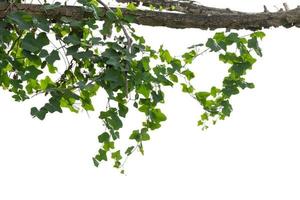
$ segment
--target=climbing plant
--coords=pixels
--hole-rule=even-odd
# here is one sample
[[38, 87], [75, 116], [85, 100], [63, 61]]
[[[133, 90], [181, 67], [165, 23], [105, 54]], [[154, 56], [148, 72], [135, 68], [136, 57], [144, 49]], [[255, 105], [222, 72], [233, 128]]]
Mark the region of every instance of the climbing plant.
[[[164, 94], [164, 88], [179, 85], [184, 93], [188, 94], [203, 108], [203, 112], [197, 120], [200, 127], [205, 130], [211, 125], [230, 116], [232, 109], [230, 98], [246, 88], [254, 88], [254, 84], [245, 80], [246, 71], [251, 70], [256, 60], [255, 56], [263, 56], [258, 43], [265, 35], [262, 31], [253, 32], [245, 37], [233, 32], [218, 32], [202, 44], [198, 44], [188, 48], [182, 56], [175, 56], [162, 46], [158, 49], [152, 48], [143, 37], [137, 34], [131, 24], [135, 19], [132, 15], [124, 14], [121, 8], [111, 9], [101, 0], [79, 0], [78, 3], [87, 11], [92, 14], [86, 18], [79, 20], [64, 16], [59, 16], [55, 19], [48, 19], [47, 13], [63, 6], [59, 3], [43, 5], [43, 15], [33, 15], [25, 11], [12, 11], [8, 8], [6, 17], [0, 21], [0, 87], [12, 93], [13, 100], [21, 102], [42, 94], [49, 98], [42, 107], [31, 107], [31, 115], [41, 120], [45, 118], [47, 114], [57, 112], [62, 113], [64, 108], [76, 113], [81, 110], [94, 111], [92, 99], [100, 89], [107, 93], [107, 107], [98, 114], [105, 128], [98, 136], [99, 148], [93, 159], [94, 165], [98, 167], [103, 161], [113, 160], [114, 166], [123, 172], [122, 168], [125, 160], [136, 150], [143, 154], [143, 142], [150, 140], [151, 131], [158, 129], [167, 118], [160, 108], [161, 104], [165, 103]], [[205, 52], [218, 53], [219, 60], [228, 66], [228, 73], [224, 78], [222, 87], [212, 86], [209, 91], [200, 91], [190, 81], [195, 78], [194, 72], [189, 67], [197, 57]], [[130, 146], [125, 149], [120, 149], [116, 144], [117, 140], [126, 140], [120, 131], [121, 127], [126, 126], [123, 122], [127, 115], [129, 109], [134, 109], [145, 116], [139, 129], [133, 130], [128, 139], [132, 141]], [[129, 3], [126, 11], [134, 13], [136, 9], [135, 3]]]

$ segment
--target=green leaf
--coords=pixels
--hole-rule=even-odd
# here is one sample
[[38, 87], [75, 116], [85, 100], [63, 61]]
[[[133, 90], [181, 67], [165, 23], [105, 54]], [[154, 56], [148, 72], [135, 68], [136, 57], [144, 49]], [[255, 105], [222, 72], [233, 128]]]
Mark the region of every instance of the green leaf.
[[172, 74], [170, 75], [169, 76], [170, 80], [176, 83], [178, 82], [178, 77], [176, 75]]
[[202, 104], [206, 101], [207, 97], [211, 96], [210, 95], [210, 93], [208, 92], [199, 92], [195, 93], [195, 95], [198, 101], [202, 103]]
[[49, 72], [53, 74], [54, 73], [56, 73], [57, 69], [57, 68], [50, 64], [47, 65], [48, 67]]
[[40, 84], [41, 86], [41, 90], [45, 91], [48, 87], [49, 86], [54, 84], [52, 80], [51, 80], [49, 76], [46, 76], [45, 79], [41, 80]]
[[146, 86], [147, 85], [141, 85], [136, 91], [138, 92], [136, 93], [142, 94], [145, 98], [149, 98], [150, 92], [151, 92], [151, 88]]
[[95, 159], [97, 158], [92, 158], [95, 168], [96, 166], [97, 168], [99, 166], [99, 162]]
[[53, 65], [55, 61], [60, 60], [59, 54], [57, 50], [53, 50], [50, 54], [46, 59], [46, 60], [49, 64]]
[[28, 67], [27, 67], [25, 72], [24, 74], [24, 78], [25, 80], [32, 79], [36, 79], [39, 75], [43, 73], [44, 72], [38, 69], [34, 66], [30, 66]]
[[203, 121], [199, 120], [197, 123], [198, 126], [201, 126], [205, 123]]
[[122, 159], [122, 157], [120, 153], [120, 150], [119, 150], [115, 152], [114, 151], [111, 155], [111, 158], [118, 161]]
[[265, 37], [265, 33], [260, 31], [257, 31], [253, 33], [252, 32], [251, 37], [254, 37], [262, 39]]
[[36, 39], [36, 44], [37, 42], [39, 46], [39, 50], [40, 49], [45, 46], [49, 44], [49, 40], [45, 32], [40, 32], [42, 33], [39, 33]]
[[35, 44], [35, 39], [33, 34], [31, 33], [27, 33], [22, 42], [22, 48], [28, 51], [33, 52], [37, 52], [39, 50], [39, 46]]
[[77, 52], [71, 55], [75, 58], [80, 59], [89, 59], [93, 56], [93, 52], [89, 50], [82, 52]]
[[49, 55], [47, 50], [44, 49], [43, 48], [39, 54], [39, 57], [42, 58], [47, 57]]
[[36, 107], [32, 107], [34, 108], [31, 108], [31, 114], [32, 116], [37, 117], [41, 120], [45, 120], [44, 119], [47, 113], [47, 110], [44, 108], [43, 108], [40, 110], [39, 111]]
[[195, 76], [193, 72], [187, 69], [188, 70], [183, 71], [182, 74], [184, 74], [188, 80], [190, 80], [194, 78]]
[[201, 120], [204, 121], [208, 120], [208, 114], [207, 113], [203, 113], [201, 116]]
[[142, 141], [146, 141], [150, 140], [150, 135], [147, 133], [142, 133], [141, 136], [140, 136]]
[[106, 132], [102, 133], [102, 134], [98, 136], [98, 140], [100, 143], [109, 142], [109, 138], [110, 138], [109, 134]]
[[118, 18], [121, 19], [123, 18], [123, 14], [121, 9], [120, 8], [116, 8], [116, 9], [115, 13]]
[[248, 48], [250, 48], [254, 49], [254, 50], [258, 56], [262, 56], [262, 52], [258, 44], [257, 38], [254, 37], [248, 40]]
[[159, 50], [161, 60], [164, 62], [165, 60], [169, 65], [173, 59], [168, 50], [164, 50], [162, 47], [162, 45]]
[[112, 30], [113, 26], [111, 22], [107, 20], [106, 20], [103, 25], [103, 27], [101, 31], [100, 31], [103, 36], [110, 36], [112, 34]]
[[219, 89], [214, 86], [212, 87], [210, 92], [212, 97], [216, 97], [219, 92], [220, 92], [220, 89]]
[[197, 55], [196, 51], [193, 50], [184, 54], [183, 55], [182, 57], [184, 58], [184, 62], [187, 64], [191, 64]]
[[118, 130], [119, 129], [123, 126], [122, 122], [116, 113], [114, 113], [109, 116], [111, 117], [107, 119], [107, 122], [111, 125], [114, 130]]
[[101, 162], [102, 160], [107, 161], [107, 157], [106, 153], [107, 153], [105, 150], [101, 149], [99, 149], [99, 154], [95, 156], [97, 157], [95, 157], [97, 161]]
[[228, 102], [230, 101], [225, 101], [221, 102], [222, 107], [223, 105], [222, 112], [224, 115], [225, 116], [230, 116], [232, 109], [232, 107], [230, 103]]
[[194, 89], [192, 86], [188, 86], [187, 84], [183, 83], [181, 83], [182, 89], [183, 92], [186, 93], [191, 93], [189, 94], [193, 93]]
[[69, 35], [62, 40], [67, 44], [77, 45], [81, 44], [80, 38], [75, 34], [71, 34]]
[[135, 147], [133, 146], [131, 146], [127, 148], [125, 152], [126, 155], [129, 156], [131, 155]]
[[28, 51], [35, 53], [40, 52], [44, 46], [45, 46], [49, 44], [48, 36], [47, 38], [46, 33], [43, 32], [39, 34], [37, 38], [35, 38], [33, 34], [30, 32], [26, 34], [26, 35], [22, 41], [22, 48]]
[[225, 32], [219, 32], [215, 33], [215, 34], [213, 38], [215, 41], [216, 39], [217, 44], [218, 43], [225, 40], [226, 38], [225, 34], [223, 33]]
[[49, 19], [42, 18], [44, 17], [36, 16], [32, 19], [34, 25], [42, 30], [46, 32], [49, 32], [51, 26], [48, 20]]
[[138, 9], [137, 8], [133, 2], [131, 2], [127, 5], [127, 9], [130, 11], [134, 11]]
[[114, 142], [108, 141], [110, 142], [104, 142], [103, 147], [103, 148], [105, 151], [109, 151], [110, 149], [114, 149]]
[[154, 109], [150, 111], [150, 115], [153, 120], [154, 121], [158, 122], [158, 123], [162, 121], [166, 121], [167, 117], [162, 113], [160, 109]]
[[140, 134], [138, 130], [134, 130], [133, 132], [132, 130], [132, 133], [129, 138], [129, 139], [133, 140], [140, 141]]
[[221, 50], [221, 49], [217, 43], [211, 38], [209, 38], [206, 44], [206, 47], [210, 48], [211, 50], [216, 52], [220, 50]]
[[125, 118], [127, 113], [128, 113], [128, 107], [123, 104], [118, 103], [120, 104], [118, 104], [119, 110], [119, 114], [120, 116]]

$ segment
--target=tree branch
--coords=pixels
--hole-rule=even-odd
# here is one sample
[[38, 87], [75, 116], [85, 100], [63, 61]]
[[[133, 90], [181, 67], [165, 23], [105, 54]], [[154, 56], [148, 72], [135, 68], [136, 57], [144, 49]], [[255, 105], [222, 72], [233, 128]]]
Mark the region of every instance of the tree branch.
[[[173, 28], [197, 28], [206, 30], [209, 29], [213, 30], [218, 28], [237, 29], [243, 29], [256, 30], [264, 28], [277, 27], [281, 26], [288, 27], [297, 26], [295, 27], [300, 27], [300, 7], [286, 11], [271, 12], [251, 13], [238, 12], [228, 13], [218, 12], [206, 14], [190, 14], [142, 10], [130, 11], [125, 8], [121, 9], [124, 15], [132, 15], [135, 19], [134, 23], [143, 25], [156, 26], [163, 26]], [[25, 4], [17, 4], [10, 9], [9, 12], [16, 11], [24, 11], [30, 14], [38, 16], [44, 16], [55, 21], [59, 21], [61, 17], [65, 16], [76, 20], [80, 20], [93, 17], [93, 13], [86, 10], [82, 7], [78, 6], [62, 6], [58, 8], [47, 10], [46, 13], [43, 5]], [[7, 9], [10, 4], [2, 3], [0, 5], [0, 19], [5, 18], [8, 13]], [[105, 8], [101, 8], [103, 13], [105, 13]]]
[[116, 0], [117, 2], [124, 3], [128, 3], [132, 2], [137, 4], [141, 3], [143, 5], [148, 7], [151, 5], [157, 8], [161, 7], [166, 10], [173, 11], [177, 11], [188, 14], [193, 14], [197, 15], [202, 14], [234, 14], [232, 13], [238, 14], [243, 12], [233, 11], [227, 8], [226, 9], [222, 9], [204, 6], [196, 2], [188, 0], [175, 1], [173, 0], [139, 0], [141, 1], [135, 0]]

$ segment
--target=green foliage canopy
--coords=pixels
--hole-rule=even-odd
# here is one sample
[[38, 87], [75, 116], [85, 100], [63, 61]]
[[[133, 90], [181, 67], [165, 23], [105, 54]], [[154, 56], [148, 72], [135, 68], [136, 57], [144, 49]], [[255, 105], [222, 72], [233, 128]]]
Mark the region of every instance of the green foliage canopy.
[[[124, 162], [135, 150], [139, 150], [143, 155], [143, 142], [150, 140], [150, 132], [161, 127], [161, 123], [167, 119], [159, 105], [165, 102], [163, 88], [180, 85], [183, 93], [187, 93], [198, 102], [204, 111], [198, 121], [198, 125], [204, 129], [208, 128], [210, 123], [214, 124], [219, 120], [223, 120], [231, 114], [232, 110], [229, 98], [239, 93], [241, 89], [254, 88], [254, 84], [246, 81], [245, 77], [247, 70], [251, 69], [256, 60], [253, 53], [262, 56], [258, 41], [265, 36], [263, 32], [258, 31], [246, 36], [240, 36], [235, 32], [228, 33], [218, 32], [204, 44], [191, 47], [180, 57], [172, 56], [169, 51], [162, 46], [157, 50], [146, 44], [145, 40], [142, 36], [138, 36], [131, 24], [135, 20], [130, 16], [124, 16], [120, 8], [114, 11], [107, 9], [105, 13], [100, 13], [99, 2], [92, 0], [79, 0], [83, 7], [90, 10], [94, 13], [94, 17], [80, 21], [69, 18], [63, 17], [58, 21], [51, 21], [45, 17], [39, 16], [32, 16], [24, 12], [10, 12], [6, 18], [0, 21], [0, 87], [12, 93], [13, 100], [21, 102], [34, 97], [38, 94], [43, 94], [48, 97], [48, 101], [40, 108], [35, 107], [31, 108], [31, 115], [41, 120], [45, 118], [47, 114], [57, 112], [62, 113], [64, 108], [76, 113], [80, 110], [94, 111], [92, 98], [101, 89], [107, 93], [107, 108], [99, 113], [99, 118], [106, 127], [98, 138], [100, 145], [98, 152], [92, 159], [96, 167], [103, 161], [113, 160], [114, 167], [122, 169]], [[220, 61], [228, 65], [228, 74], [223, 81], [223, 86], [219, 88], [214, 86], [208, 91], [198, 91], [190, 82], [196, 76], [189, 67], [197, 57], [207, 51], [218, 53]], [[134, 109], [144, 114], [145, 118], [139, 130], [133, 130], [128, 139], [132, 141], [132, 145], [123, 150], [115, 146], [115, 141], [121, 138], [119, 131], [123, 126], [123, 120], [127, 115], [129, 108]], [[62, 5], [58, 3], [52, 5], [44, 5], [45, 12]], [[129, 4], [128, 9], [135, 11], [135, 4]], [[65, 64], [65, 70], [60, 74], [61, 63]], [[99, 23], [99, 18], [103, 19], [103, 23]], [[197, 49], [201, 45], [201, 52]]]

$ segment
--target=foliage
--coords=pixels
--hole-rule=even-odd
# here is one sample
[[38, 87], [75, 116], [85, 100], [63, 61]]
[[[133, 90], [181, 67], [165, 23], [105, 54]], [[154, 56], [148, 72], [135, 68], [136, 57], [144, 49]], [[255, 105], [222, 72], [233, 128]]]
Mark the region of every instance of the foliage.
[[[0, 22], [0, 84], [2, 88], [11, 92], [15, 101], [23, 101], [32, 98], [38, 94], [43, 94], [48, 97], [48, 101], [41, 108], [33, 107], [30, 114], [42, 121], [48, 113], [62, 112], [64, 108], [76, 113], [82, 109], [89, 111], [94, 111], [92, 99], [101, 87], [107, 94], [107, 109], [100, 112], [99, 117], [105, 125], [105, 130], [98, 137], [100, 147], [93, 161], [96, 167], [103, 161], [113, 159], [115, 168], [121, 168], [127, 158], [137, 149], [143, 154], [143, 142], [150, 140], [150, 132], [161, 127], [161, 125], [167, 118], [159, 106], [165, 102], [163, 88], [180, 85], [183, 93], [187, 93], [203, 107], [204, 111], [197, 124], [205, 130], [210, 123], [215, 123], [228, 117], [232, 111], [230, 97], [239, 93], [241, 89], [254, 87], [254, 83], [249, 83], [245, 80], [246, 70], [251, 69], [256, 60], [251, 53], [253, 49], [258, 56], [263, 55], [257, 41], [265, 36], [263, 32], [253, 32], [250, 36], [241, 37], [236, 33], [230, 33], [218, 32], [206, 42], [204, 51], [197, 51], [196, 46], [179, 57], [172, 56], [169, 51], [161, 46], [157, 51], [145, 43], [144, 38], [135, 34], [134, 30], [130, 25], [132, 17], [123, 15], [120, 9], [111, 10], [101, 13], [98, 2], [93, 0], [80, 0], [81, 5], [94, 12], [94, 18], [78, 21], [63, 17], [58, 22], [51, 21], [44, 17], [31, 16], [24, 12], [13, 12]], [[219, 53], [219, 60], [229, 65], [228, 74], [224, 79], [222, 88], [212, 87], [210, 91], [197, 91], [190, 81], [196, 77], [188, 66], [200, 55], [207, 51]], [[116, 147], [115, 143], [122, 135], [118, 132], [123, 126], [123, 120], [127, 115], [129, 108], [134, 108], [144, 114], [145, 118], [140, 129], [133, 130], [129, 138], [132, 142], [131, 146], [123, 150]], [[45, 10], [54, 9], [61, 4], [45, 5]], [[128, 9], [134, 12], [135, 8], [133, 4], [129, 4]], [[63, 61], [66, 69], [59, 67]], [[100, 18], [104, 20], [102, 24], [97, 22]]]

